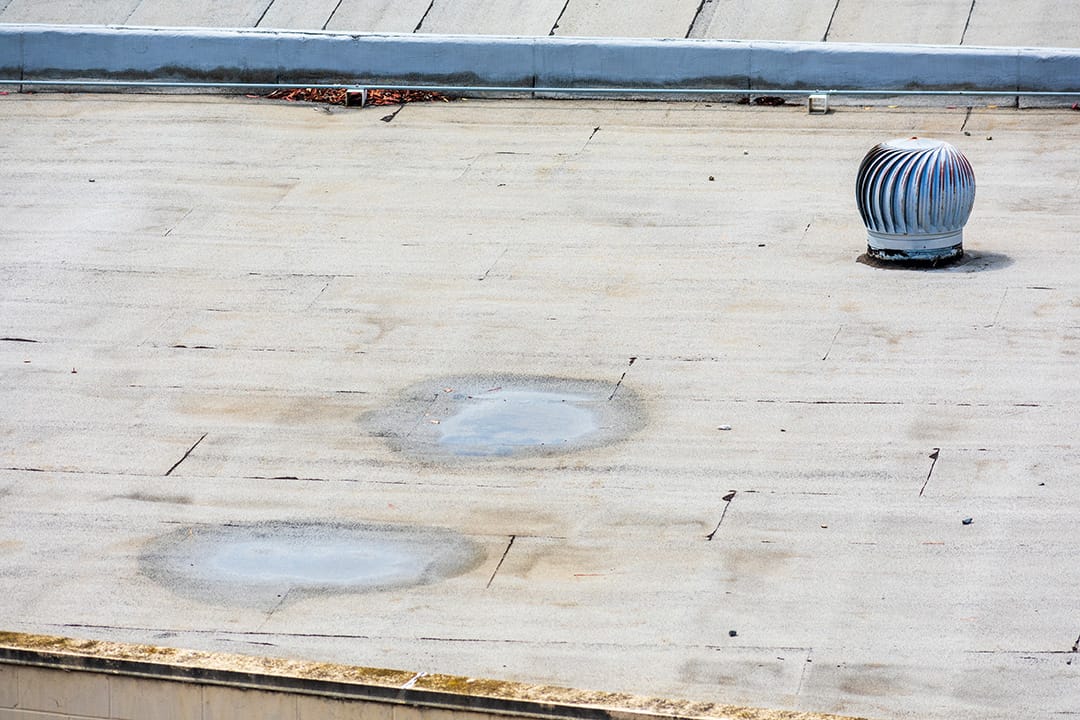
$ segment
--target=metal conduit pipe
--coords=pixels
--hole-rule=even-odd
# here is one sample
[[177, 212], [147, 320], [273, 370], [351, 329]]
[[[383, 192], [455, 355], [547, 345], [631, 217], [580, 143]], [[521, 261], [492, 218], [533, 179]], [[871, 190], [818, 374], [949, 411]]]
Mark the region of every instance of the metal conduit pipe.
[[1080, 97], [1080, 92], [1058, 91], [992, 90], [878, 89], [854, 89], [838, 88], [809, 90], [804, 88], [778, 89], [733, 88], [585, 87], [543, 87], [446, 85], [318, 83], [249, 83], [206, 81], [52, 79], [36, 80], [32, 78], [10, 79], [0, 78], [0, 85], [21, 85], [49, 87], [190, 88], [250, 90], [255, 89], [292, 89], [300, 87], [315, 89], [342, 89], [359, 93], [374, 89], [436, 92], [466, 95], [484, 93], [525, 94], [541, 93], [579, 95], [599, 94], [604, 95], [763, 95], [896, 96], [971, 96], [1076, 97]]

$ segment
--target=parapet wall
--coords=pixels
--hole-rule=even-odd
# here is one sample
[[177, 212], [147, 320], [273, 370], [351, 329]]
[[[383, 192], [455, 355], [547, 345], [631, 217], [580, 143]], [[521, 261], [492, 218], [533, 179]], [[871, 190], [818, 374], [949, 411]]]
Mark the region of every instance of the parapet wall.
[[321, 32], [26, 25], [0, 25], [0, 78], [12, 80], [95, 78], [100, 79], [283, 83], [427, 84], [432, 85], [571, 88], [591, 87], [780, 90], [973, 90], [1001, 92], [1080, 92], [1080, 50], [1066, 49], [741, 41], [359, 34]]
[[4, 720], [55, 720], [77, 718], [100, 720], [215, 720], [219, 718], [257, 718], [264, 720], [489, 720], [524, 717], [546, 720], [672, 720], [688, 718], [759, 720], [843, 720], [834, 716], [649, 698], [434, 674], [180, 650], [160, 647], [0, 632], [0, 717]]

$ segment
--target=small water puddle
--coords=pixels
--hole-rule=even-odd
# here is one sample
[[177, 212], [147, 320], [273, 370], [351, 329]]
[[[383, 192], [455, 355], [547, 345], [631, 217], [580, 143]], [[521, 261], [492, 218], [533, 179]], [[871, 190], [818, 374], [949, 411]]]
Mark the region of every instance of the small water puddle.
[[475, 542], [448, 530], [405, 526], [275, 522], [245, 525], [195, 526], [171, 533], [152, 542], [141, 558], [143, 573], [182, 594], [213, 602], [261, 605], [276, 602], [287, 595], [291, 598], [323, 594], [380, 590], [426, 584], [467, 572], [482, 560], [484, 553]]

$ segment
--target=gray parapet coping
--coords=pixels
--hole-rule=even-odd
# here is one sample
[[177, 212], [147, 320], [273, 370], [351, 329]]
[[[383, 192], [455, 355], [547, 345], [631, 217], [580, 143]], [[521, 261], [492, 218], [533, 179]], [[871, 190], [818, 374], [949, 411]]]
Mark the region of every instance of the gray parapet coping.
[[0, 80], [89, 79], [283, 83], [431, 84], [456, 86], [682, 88], [897, 90], [1035, 92], [1080, 92], [1080, 49], [1066, 49], [744, 41], [415, 35], [325, 32], [40, 25], [0, 25]]

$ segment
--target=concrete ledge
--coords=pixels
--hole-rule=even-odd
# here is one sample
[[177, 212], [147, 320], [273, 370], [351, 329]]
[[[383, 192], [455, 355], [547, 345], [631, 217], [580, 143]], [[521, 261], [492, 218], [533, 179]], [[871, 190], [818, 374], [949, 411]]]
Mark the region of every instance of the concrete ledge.
[[[1017, 67], [1022, 50], [1009, 48], [964, 48], [939, 46], [808, 43], [799, 44], [754, 42], [751, 56], [750, 82], [753, 87], [802, 89], [833, 88], [913, 90], [996, 90], [1013, 91], [1022, 89]], [[1025, 90], [1048, 89], [1037, 85], [1040, 78], [1032, 72], [1032, 86]], [[1057, 84], [1064, 85], [1063, 81], [1077, 79], [1060, 77]]]
[[0, 78], [15, 80], [95, 79], [281, 83], [427, 84], [464, 86], [730, 89], [969, 90], [1016, 92], [1080, 92], [1080, 50], [787, 42], [410, 35], [244, 30], [172, 29], [86, 26], [0, 25]]
[[[261, 717], [265, 706], [282, 707], [312, 697], [357, 705], [358, 716], [383, 715], [393, 720], [398, 711], [377, 713], [380, 709], [400, 707], [418, 710], [423, 720], [461, 720], [455, 713], [468, 712], [477, 720], [500, 717], [577, 718], [588, 720], [678, 718], [739, 718], [743, 720], [844, 720], [838, 716], [678, 701], [450, 676], [183, 650], [0, 631], [0, 708], [31, 711], [48, 709], [82, 717], [109, 717], [107, 709], [145, 704], [148, 698], [159, 697], [168, 707], [187, 706], [210, 707], [228, 701], [235, 716]], [[37, 698], [48, 695], [49, 708], [38, 707]]]

